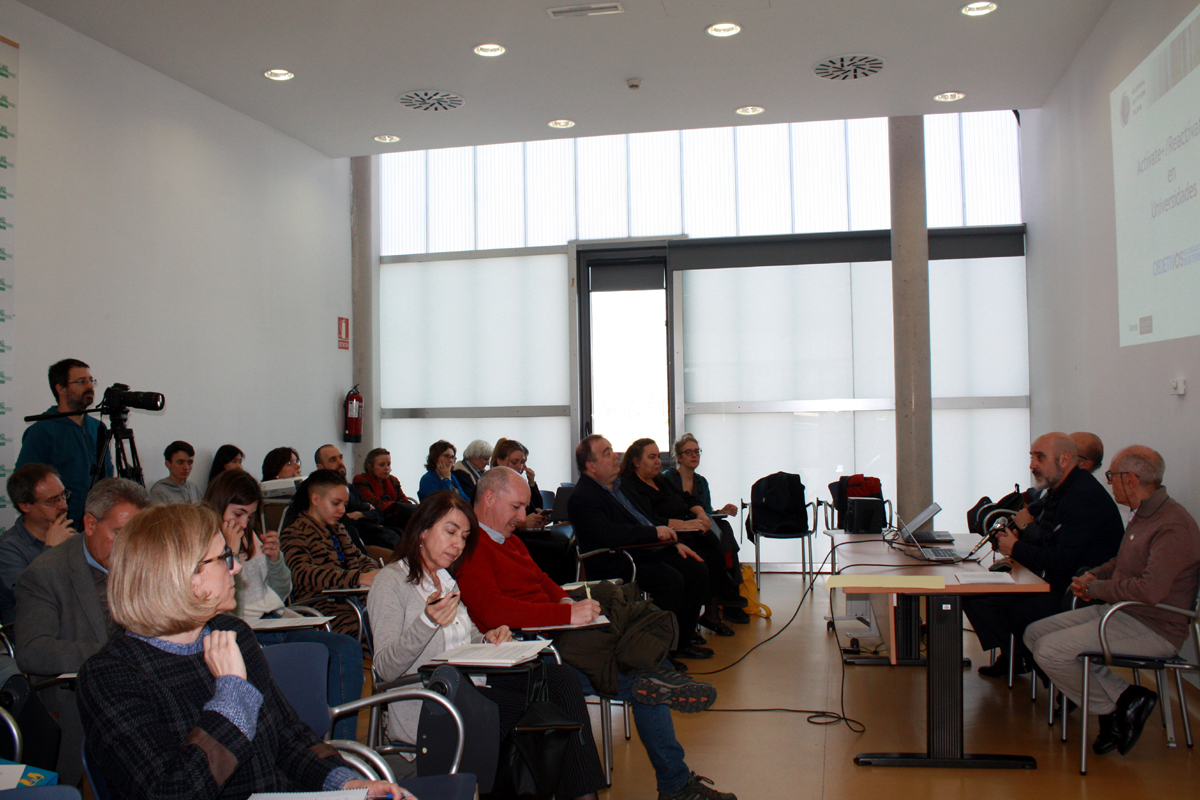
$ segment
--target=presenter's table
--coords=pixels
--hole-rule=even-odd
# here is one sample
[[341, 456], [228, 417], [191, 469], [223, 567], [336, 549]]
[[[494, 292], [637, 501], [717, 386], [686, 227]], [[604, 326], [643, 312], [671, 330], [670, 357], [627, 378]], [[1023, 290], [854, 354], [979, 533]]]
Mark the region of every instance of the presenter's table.
[[[1049, 591], [1049, 586], [1036, 575], [1015, 564], [1011, 583], [960, 583], [958, 575], [986, 575], [988, 570], [978, 563], [941, 564], [915, 560], [916, 548], [891, 549], [879, 536], [855, 536], [836, 534], [833, 543], [841, 566], [837, 580], [830, 580], [844, 591], [887, 600], [888, 611], [879, 624], [888, 626], [885, 638], [894, 643], [896, 635], [895, 609], [897, 596], [924, 596], [927, 600], [928, 651], [927, 662], [927, 747], [924, 753], [859, 753], [855, 758], [856, 765], [928, 767], [1036, 769], [1036, 759], [1026, 756], [967, 754], [963, 753], [963, 653], [961, 600], [963, 595]], [[966, 554], [978, 539], [975, 535], [955, 536], [955, 548]], [[889, 647], [893, 665], [896, 661], [896, 647]]]

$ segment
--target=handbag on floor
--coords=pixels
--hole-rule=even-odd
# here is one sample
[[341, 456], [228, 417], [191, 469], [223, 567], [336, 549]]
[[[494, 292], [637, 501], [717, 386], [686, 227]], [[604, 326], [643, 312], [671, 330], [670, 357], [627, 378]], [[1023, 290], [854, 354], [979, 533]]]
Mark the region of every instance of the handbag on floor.
[[528, 692], [529, 701], [524, 712], [501, 744], [500, 761], [491, 798], [516, 798], [520, 800], [548, 800], [553, 797], [560, 781], [569, 736], [580, 736], [581, 723], [572, 719], [549, 700], [544, 664], [539, 661], [531, 665]]
[[742, 582], [739, 588], [740, 595], [748, 601], [745, 611], [748, 615], [770, 618], [772, 614], [770, 607], [760, 602], [758, 598], [758, 591], [753, 567], [748, 564], [742, 564]]

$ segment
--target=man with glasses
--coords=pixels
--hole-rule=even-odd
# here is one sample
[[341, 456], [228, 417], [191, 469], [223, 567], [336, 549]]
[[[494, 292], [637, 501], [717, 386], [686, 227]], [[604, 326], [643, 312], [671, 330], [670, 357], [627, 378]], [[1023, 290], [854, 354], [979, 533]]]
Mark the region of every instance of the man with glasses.
[[[1162, 483], [1166, 465], [1161, 455], [1148, 447], [1135, 445], [1120, 451], [1105, 474], [1117, 502], [1130, 508], [1129, 522], [1116, 557], [1073, 579], [1070, 592], [1079, 599], [1099, 603], [1043, 619], [1029, 626], [1024, 639], [1039, 666], [1071, 702], [1081, 703], [1083, 685], [1080, 654], [1101, 651], [1099, 623], [1111, 604], [1133, 600], [1147, 605], [1127, 607], [1110, 618], [1106, 633], [1112, 652], [1136, 654], [1151, 657], [1177, 654], [1188, 636], [1188, 620], [1183, 616], [1147, 606], [1162, 604], [1190, 610], [1195, 602], [1200, 561], [1200, 529], [1191, 514], [1168, 495]], [[1135, 744], [1158, 699], [1156, 692], [1120, 679], [1104, 664], [1090, 665], [1089, 710], [1100, 715], [1100, 731], [1092, 750], [1101, 755], [1116, 749], [1124, 756]]]
[[[117, 536], [130, 519], [151, 502], [145, 488], [126, 479], [110, 478], [100, 481], [86, 496], [83, 536], [72, 536], [61, 547], [54, 547], [33, 561], [16, 582], [15, 648], [19, 669], [32, 676], [49, 678], [78, 671], [84, 661], [102, 648], [115, 631], [108, 608], [106, 590], [111, 554]], [[72, 690], [60, 687], [39, 693], [51, 713], [56, 716], [63, 734], [57, 768], [62, 784], [75, 785], [81, 773], [80, 749], [83, 732]]]
[[[101, 425], [97, 418], [83, 413], [94, 401], [96, 383], [87, 364], [76, 359], [65, 359], [50, 366], [48, 373], [49, 384], [57, 403], [43, 413], [66, 413], [70, 416], [38, 421], [25, 430], [22, 440], [22, 447], [16, 463], [17, 468], [29, 463], [49, 464], [55, 467], [71, 497], [68, 503], [68, 515], [76, 526], [81, 525], [84, 512], [84, 502], [92, 483], [92, 469], [96, 461], [97, 440]], [[104, 477], [114, 474], [110, 455], [106, 452], [104, 456]]]
[[75, 532], [67, 515], [68, 498], [70, 494], [64, 487], [55, 468], [44, 464], [32, 463], [16, 469], [7, 481], [7, 490], [10, 498], [20, 514], [13, 526], [0, 537], [0, 624], [12, 623], [15, 615], [15, 601], [14, 588], [21, 574], [35, 558], [50, 548], [68, 540]]

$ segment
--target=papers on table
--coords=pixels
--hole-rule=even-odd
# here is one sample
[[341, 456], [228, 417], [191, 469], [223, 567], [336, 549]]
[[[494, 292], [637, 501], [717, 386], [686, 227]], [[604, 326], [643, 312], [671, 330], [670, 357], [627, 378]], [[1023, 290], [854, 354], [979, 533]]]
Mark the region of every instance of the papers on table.
[[855, 574], [851, 573], [834, 575], [827, 579], [825, 588], [841, 588], [848, 587], [859, 589], [869, 587], [875, 589], [945, 589], [945, 578], [940, 575], [899, 575]]
[[507, 667], [533, 660], [550, 643], [542, 638], [529, 641], [515, 641], [498, 644], [485, 643], [464, 645], [447, 651], [432, 659], [462, 666], [484, 666]]
[[992, 572], [985, 571], [981, 572], [961, 572], [956, 574], [959, 584], [1014, 584], [1015, 582], [1010, 573], [1001, 572]]
[[301, 792], [257, 793], [251, 795], [249, 800], [309, 800], [309, 797], [313, 800], [364, 800], [367, 796], [367, 788], [326, 792]]
[[25, 766], [20, 764], [2, 764], [0, 767], [0, 790], [4, 790], [17, 788], [19, 782], [25, 771]]
[[330, 616], [318, 616], [298, 615], [293, 617], [247, 620], [247, 624], [255, 631], [290, 630], [320, 627], [334, 618]]
[[552, 626], [528, 627], [524, 627], [520, 630], [526, 631], [539, 632], [548, 631], [571, 630], [587, 629], [607, 626], [610, 621], [605, 615], [601, 614], [593, 622], [580, 624], [576, 625], [572, 624], [568, 624]]

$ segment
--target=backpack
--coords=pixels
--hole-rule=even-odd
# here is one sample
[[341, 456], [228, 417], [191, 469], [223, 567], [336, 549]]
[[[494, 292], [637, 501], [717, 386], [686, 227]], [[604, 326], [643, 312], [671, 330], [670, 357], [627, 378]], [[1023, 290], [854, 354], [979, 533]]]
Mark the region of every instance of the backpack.
[[835, 527], [840, 530], [850, 530], [860, 528], [869, 528], [868, 532], [879, 533], [882, 521], [882, 507], [876, 512], [862, 514], [865, 524], [852, 525], [849, 519], [849, 499], [854, 498], [877, 499], [881, 506], [884, 499], [880, 479], [855, 473], [854, 475], [842, 476], [838, 481], [828, 484], [833, 501], [833, 506], [836, 512]]
[[808, 521], [806, 514], [805, 488], [797, 474], [778, 472], [760, 479], [753, 484], [751, 495], [751, 522], [747, 520], [747, 533], [753, 541], [756, 532], [792, 534], [809, 532]]

